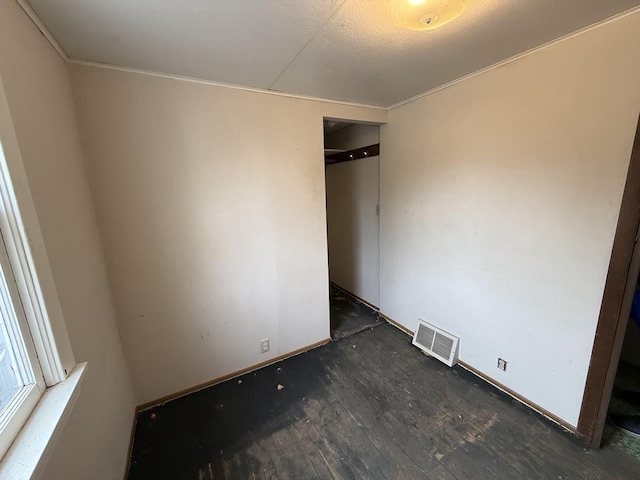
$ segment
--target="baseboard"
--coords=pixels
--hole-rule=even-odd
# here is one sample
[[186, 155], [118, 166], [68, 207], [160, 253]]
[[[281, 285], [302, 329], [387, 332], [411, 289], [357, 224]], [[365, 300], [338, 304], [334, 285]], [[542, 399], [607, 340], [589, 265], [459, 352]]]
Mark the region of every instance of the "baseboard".
[[[458, 361], [458, 365], [488, 383], [494, 387], [510, 396], [520, 403], [533, 410], [544, 417], [580, 438], [576, 428], [540, 406], [514, 391], [487, 375], [462, 361]], [[406, 334], [413, 337], [415, 333], [398, 322], [382, 313], [378, 314], [391, 325], [397, 328]]]
[[378, 312], [381, 311], [379, 307], [374, 305], [366, 300], [351, 292], [332, 281], [330, 281], [330, 284], [337, 289], [350, 296], [357, 300], [359, 302], [364, 304], [370, 308]]
[[216, 378], [211, 380], [180, 391], [164, 396], [160, 398], [140, 405], [136, 407], [136, 413], [138, 413], [166, 403], [184, 396], [248, 373], [292, 357], [324, 345], [330, 342], [332, 338], [327, 338], [323, 340], [282, 355], [270, 359]]
[[575, 427], [566, 422], [542, 407], [514, 391], [480, 371], [462, 361], [458, 361], [458, 365], [500, 390], [507, 394], [519, 402], [535, 411], [547, 419], [557, 424], [566, 430], [577, 435], [577, 431]]
[[414, 336], [414, 332], [409, 329], [398, 322], [389, 317], [381, 312], [378, 315], [386, 321], [391, 325], [397, 328], [403, 332], [404, 333], [412, 337]]

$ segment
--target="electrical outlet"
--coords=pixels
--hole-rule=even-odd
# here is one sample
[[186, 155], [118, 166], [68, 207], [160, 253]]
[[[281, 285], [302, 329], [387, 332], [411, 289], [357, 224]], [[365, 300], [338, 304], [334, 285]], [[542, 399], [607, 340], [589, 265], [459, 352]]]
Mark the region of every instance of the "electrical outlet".
[[261, 353], [265, 353], [269, 351], [270, 349], [270, 345], [269, 338], [265, 338], [267, 339], [262, 339], [260, 342]]
[[500, 370], [505, 371], [506, 371], [507, 367], [507, 361], [501, 358], [498, 358], [498, 361], [497, 366]]

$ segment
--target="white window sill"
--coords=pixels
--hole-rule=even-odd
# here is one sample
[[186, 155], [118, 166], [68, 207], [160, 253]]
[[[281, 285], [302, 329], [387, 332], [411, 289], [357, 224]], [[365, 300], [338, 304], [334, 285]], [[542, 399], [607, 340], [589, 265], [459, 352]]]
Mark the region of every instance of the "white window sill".
[[77, 365], [65, 381], [47, 389], [12, 445], [0, 463], [0, 479], [27, 479], [38, 478], [41, 474], [69, 415], [80, 393], [80, 385], [88, 364], [85, 362]]

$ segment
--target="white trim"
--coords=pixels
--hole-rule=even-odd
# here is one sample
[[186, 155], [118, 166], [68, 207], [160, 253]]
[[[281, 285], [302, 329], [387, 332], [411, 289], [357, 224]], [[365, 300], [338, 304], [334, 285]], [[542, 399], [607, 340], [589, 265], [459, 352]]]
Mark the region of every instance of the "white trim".
[[270, 90], [254, 87], [249, 87], [186, 76], [175, 74], [170, 74], [135, 68], [115, 65], [99, 62], [69, 58], [68, 63], [88, 66], [144, 75], [184, 81], [237, 90], [283, 97], [299, 99], [356, 107], [387, 111], [386, 107], [358, 103], [326, 98], [310, 96]]
[[453, 80], [447, 83], [387, 107], [387, 110], [391, 110], [422, 98], [463, 82], [467, 80], [490, 71], [501, 67], [550, 47], [604, 26], [613, 22], [640, 12], [640, 5], [636, 7], [603, 20], [538, 46], [489, 66]]
[[0, 478], [13, 479], [31, 479], [40, 478], [55, 444], [72, 410], [79, 395], [81, 382], [86, 372], [87, 364], [83, 363], [77, 365], [65, 381], [48, 389], [44, 394], [20, 433], [0, 464]]
[[[11, 185], [2, 199], [7, 207], [7, 216], [13, 219], [17, 224], [5, 231], [8, 249], [21, 296], [29, 301], [23, 301], [25, 312], [30, 320], [29, 325], [34, 342], [44, 370], [46, 384], [50, 386], [64, 379], [67, 373], [74, 368], [75, 362], [55, 283], [28, 182], [9, 108], [0, 77], [0, 134], [5, 165], [0, 168], [0, 180]], [[51, 348], [38, 343], [38, 338], [45, 338], [56, 346]], [[55, 361], [44, 364], [57, 351], [59, 355]], [[29, 308], [34, 308], [40, 314], [30, 315]], [[13, 256], [9, 244], [12, 239], [14, 243]], [[47, 324], [45, 328], [38, 328], [45, 319]], [[37, 272], [37, 278], [31, 278], [31, 272]], [[25, 259], [27, 263], [18, 263]], [[5, 220], [3, 228], [7, 228]]]
[[4, 154], [0, 151], [0, 205], [3, 209], [4, 214], [0, 216], [0, 228], [13, 274], [15, 278], [21, 302], [24, 309], [27, 322], [38, 356], [43, 375], [47, 386], [52, 386], [65, 379], [65, 374], [55, 342], [43, 296], [38, 281], [36, 271], [16, 199], [7, 164]]
[[26, 0], [16, 0], [17, 3], [28, 17], [38, 29], [51, 44], [65, 62], [73, 64], [85, 65], [113, 70], [184, 81], [238, 90], [290, 98], [302, 99], [312, 101], [322, 102], [355, 107], [362, 107], [376, 109], [384, 111], [389, 110], [385, 107], [358, 103], [291, 93], [275, 91], [261, 88], [243, 86], [186, 76], [165, 73], [86, 60], [77, 59], [69, 56], [62, 47], [51, 32], [33, 9], [29, 5]]
[[552, 46], [606, 25], [615, 21], [640, 12], [640, 5], [560, 37], [499, 62], [471, 73], [387, 107], [331, 99], [283, 92], [279, 92], [266, 89], [248, 87], [185, 76], [164, 73], [86, 60], [82, 60], [70, 57], [36, 13], [25, 0], [15, 0], [25, 13], [51, 44], [61, 57], [68, 63], [97, 67], [132, 73], [136, 73], [164, 78], [187, 81], [221, 87], [285, 97], [332, 103], [349, 106], [379, 109], [389, 111], [465, 81], [469, 79], [505, 65]]
[[23, 387], [19, 390], [3, 412], [0, 424], [0, 460], [4, 455], [14, 442], [20, 431], [28, 421], [34, 409], [43, 396], [44, 386], [33, 383]]
[[[32, 411], [41, 400], [45, 386], [64, 385], [68, 370], [72, 370], [75, 363], [52, 275], [29, 188], [2, 83], [0, 78], [0, 207], [0, 261], [8, 294], [12, 299], [4, 299], [7, 305], [13, 305], [13, 311], [4, 311], [5, 317], [15, 323], [11, 317], [11, 312], [17, 317], [20, 339], [29, 357], [29, 377], [24, 360], [17, 363], [25, 384], [34, 383], [22, 389], [10, 405], [11, 410], [1, 417], [0, 457], [12, 443], [16, 446], [16, 436], [32, 417]], [[18, 342], [14, 333], [12, 346], [17, 349]], [[0, 473], [0, 478], [17, 478], [4, 476]], [[5, 465], [3, 459], [0, 469]]]
[[62, 58], [62, 59], [69, 62], [69, 57], [60, 44], [53, 35], [40, 18], [27, 2], [26, 0], [16, 0], [16, 2], [33, 23], [53, 47]]
[[191, 77], [145, 70], [73, 58], [68, 55], [50, 31], [35, 12], [25, 0], [15, 0], [25, 13], [51, 44], [58, 53], [67, 63], [83, 65], [172, 79], [181, 80], [221, 87], [285, 97], [332, 103], [349, 106], [370, 108], [388, 111], [394, 109], [465, 81], [469, 79], [505, 65], [552, 46], [606, 25], [615, 21], [640, 12], [640, 5], [625, 11], [533, 48], [484, 68], [471, 73], [387, 107], [356, 103], [325, 98], [288, 93], [224, 83]]
[[[36, 380], [36, 375], [31, 365], [38, 362], [25, 318], [24, 312], [18, 311], [21, 307], [20, 298], [16, 291], [16, 284], [4, 243], [0, 247], [0, 263], [3, 275], [0, 275], [0, 305], [2, 333], [8, 343], [7, 348], [11, 360], [10, 364], [15, 367], [14, 374], [19, 385], [26, 385], [33, 384]], [[42, 383], [42, 374], [38, 365], [34, 365], [40, 374], [39, 379]], [[0, 412], [0, 432], [2, 432], [2, 418], [4, 414]], [[2, 449], [0, 446], [0, 458]]]

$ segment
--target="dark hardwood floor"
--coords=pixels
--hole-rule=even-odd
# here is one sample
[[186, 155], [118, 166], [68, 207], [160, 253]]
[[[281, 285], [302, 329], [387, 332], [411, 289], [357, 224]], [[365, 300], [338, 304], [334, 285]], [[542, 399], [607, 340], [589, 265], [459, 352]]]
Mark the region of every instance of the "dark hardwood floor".
[[450, 369], [411, 346], [409, 336], [385, 323], [268, 367], [181, 398], [139, 414], [129, 475], [129, 479], [436, 479], [640, 479], [640, 463], [613, 447], [588, 452], [570, 435], [461, 368]]

